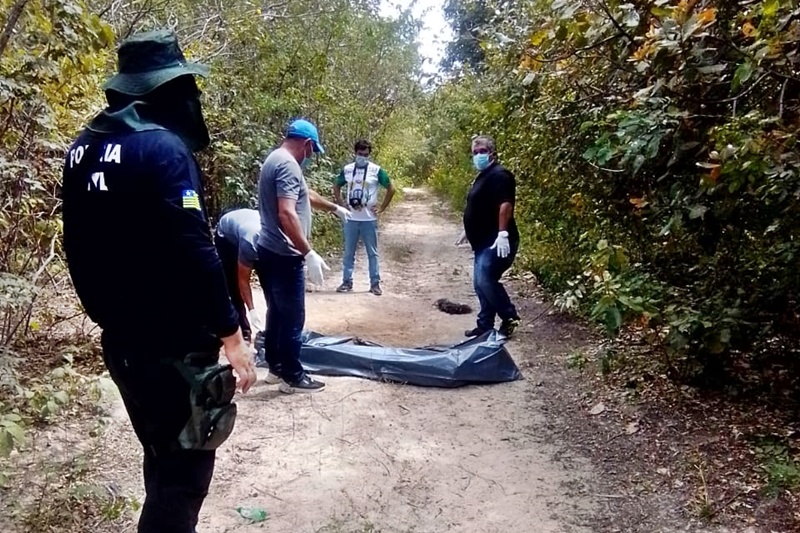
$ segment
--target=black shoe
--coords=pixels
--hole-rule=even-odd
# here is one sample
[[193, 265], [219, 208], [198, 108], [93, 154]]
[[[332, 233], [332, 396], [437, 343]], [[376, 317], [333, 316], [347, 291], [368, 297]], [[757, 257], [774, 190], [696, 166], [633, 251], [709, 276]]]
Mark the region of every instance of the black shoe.
[[520, 323], [519, 318], [511, 318], [513, 319], [503, 320], [501, 325], [498, 331], [502, 336], [510, 337], [518, 327]]
[[483, 328], [477, 327], [471, 330], [466, 330], [464, 334], [465, 334], [466, 337], [476, 337], [481, 335], [485, 333], [490, 330]]
[[302, 379], [296, 382], [288, 382], [284, 380], [280, 385], [279, 390], [284, 393], [288, 394], [299, 393], [312, 393], [322, 391], [325, 387], [325, 383], [313, 379], [307, 374], [305, 374]]
[[348, 282], [343, 282], [336, 290], [336, 292], [350, 292], [353, 290], [353, 286], [352, 281]]
[[375, 283], [371, 285], [369, 292], [373, 294], [374, 295], [379, 296], [383, 294], [380, 285], [380, 283]]

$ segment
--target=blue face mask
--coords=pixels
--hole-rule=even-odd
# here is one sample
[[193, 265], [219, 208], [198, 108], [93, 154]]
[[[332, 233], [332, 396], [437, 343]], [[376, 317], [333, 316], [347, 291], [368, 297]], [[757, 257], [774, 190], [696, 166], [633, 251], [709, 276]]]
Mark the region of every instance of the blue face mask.
[[490, 165], [490, 158], [489, 154], [473, 154], [473, 165], [478, 171], [482, 171]]
[[[304, 159], [302, 160], [300, 165], [303, 170], [307, 169], [310, 165], [312, 161], [312, 157], [310, 156], [305, 156], [304, 154]], [[312, 149], [312, 156], [313, 154], [313, 147]]]
[[367, 166], [369, 161], [369, 157], [368, 156], [356, 155], [355, 158], [355, 165], [358, 167], [363, 167]]

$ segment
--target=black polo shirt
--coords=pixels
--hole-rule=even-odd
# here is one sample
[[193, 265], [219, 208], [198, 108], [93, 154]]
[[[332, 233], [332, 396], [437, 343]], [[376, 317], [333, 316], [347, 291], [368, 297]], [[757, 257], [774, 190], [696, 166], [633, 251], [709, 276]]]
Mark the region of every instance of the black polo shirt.
[[[515, 203], [515, 179], [512, 173], [498, 163], [493, 163], [478, 174], [469, 191], [463, 218], [463, 223], [467, 238], [473, 250], [478, 251], [490, 247], [496, 239], [499, 231], [499, 214], [501, 204], [508, 202]], [[514, 245], [519, 243], [519, 235], [513, 213], [507, 228], [510, 242]]]

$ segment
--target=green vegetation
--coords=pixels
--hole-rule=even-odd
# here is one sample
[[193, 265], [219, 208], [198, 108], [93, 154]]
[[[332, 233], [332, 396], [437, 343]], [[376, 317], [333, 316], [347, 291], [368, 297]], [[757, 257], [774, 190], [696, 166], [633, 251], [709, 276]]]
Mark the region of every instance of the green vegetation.
[[502, 160], [518, 178], [517, 214], [523, 234], [521, 259], [564, 308], [582, 311], [614, 334], [631, 324], [668, 349], [666, 363], [681, 377], [699, 382], [722, 375], [740, 353], [777, 355], [780, 365], [797, 369], [800, 229], [800, 159], [797, 151], [800, 87], [796, 58], [800, 22], [797, 2], [759, 1], [743, 5], [714, 1], [579, 2], [555, 1], [449, 0], [446, 8], [458, 37], [449, 50], [450, 79], [430, 98], [430, 148], [435, 157], [430, 184], [460, 207], [473, 174], [467, 156], [471, 134], [486, 133], [496, 137]]
[[[80, 314], [65, 275], [60, 246], [59, 185], [64, 148], [104, 102], [100, 84], [116, 69], [115, 44], [132, 32], [166, 26], [175, 27], [187, 56], [212, 66], [210, 79], [200, 82], [213, 145], [200, 156], [212, 219], [227, 207], [254, 205], [260, 164], [291, 118], [304, 115], [319, 124], [327, 154], [313, 165], [308, 180], [317, 191], [329, 195], [333, 176], [350, 157], [353, 140], [364, 135], [373, 141], [376, 159], [400, 182], [429, 186], [461, 209], [474, 174], [468, 155], [472, 134], [489, 134], [496, 138], [502, 162], [518, 176], [517, 216], [523, 240], [517, 268], [532, 271], [560, 307], [594, 319], [611, 337], [623, 332], [637, 334], [659, 348], [669, 375], [696, 383], [724, 382], [732, 368], [746, 368], [768, 386], [776, 376], [798, 389], [800, 338], [800, 158], [797, 141], [800, 122], [800, 71], [797, 67], [800, 11], [797, 1], [642, 0], [638, 2], [545, 0], [444, 0], [444, 11], [454, 31], [437, 85], [423, 86], [415, 39], [421, 23], [408, 13], [391, 20], [379, 17], [379, 0], [295, 0], [291, 2], [120, 0], [0, 0], [0, 458], [26, 446], [26, 430], [56, 420], [98, 383], [82, 376], [69, 357], [75, 328], [59, 327]], [[765, 447], [761, 459], [770, 490], [796, 489], [800, 481], [795, 450]], [[340, 223], [332, 216], [315, 218], [315, 247], [330, 251], [340, 247]], [[603, 376], [635, 362], [637, 356], [610, 349], [597, 357]], [[57, 495], [62, 506], [97, 499], [94, 488]], [[98, 515], [112, 522], [133, 503], [114, 498]], [[577, 351], [569, 356], [568, 365], [581, 370], [591, 362], [589, 355]], [[33, 519], [51, 526], [61, 518]], [[0, 485], [7, 470], [0, 462]]]

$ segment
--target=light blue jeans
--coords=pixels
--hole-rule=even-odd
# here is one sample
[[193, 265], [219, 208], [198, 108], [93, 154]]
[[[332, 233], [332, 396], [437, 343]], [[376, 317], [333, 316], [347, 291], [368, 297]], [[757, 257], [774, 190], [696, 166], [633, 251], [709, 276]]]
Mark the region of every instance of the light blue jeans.
[[343, 264], [343, 283], [352, 283], [355, 260], [355, 255], [359, 239], [361, 239], [364, 243], [368, 259], [370, 283], [372, 285], [380, 282], [377, 220], [373, 221], [356, 221], [350, 220], [345, 223], [344, 230], [344, 238], [345, 244]]

